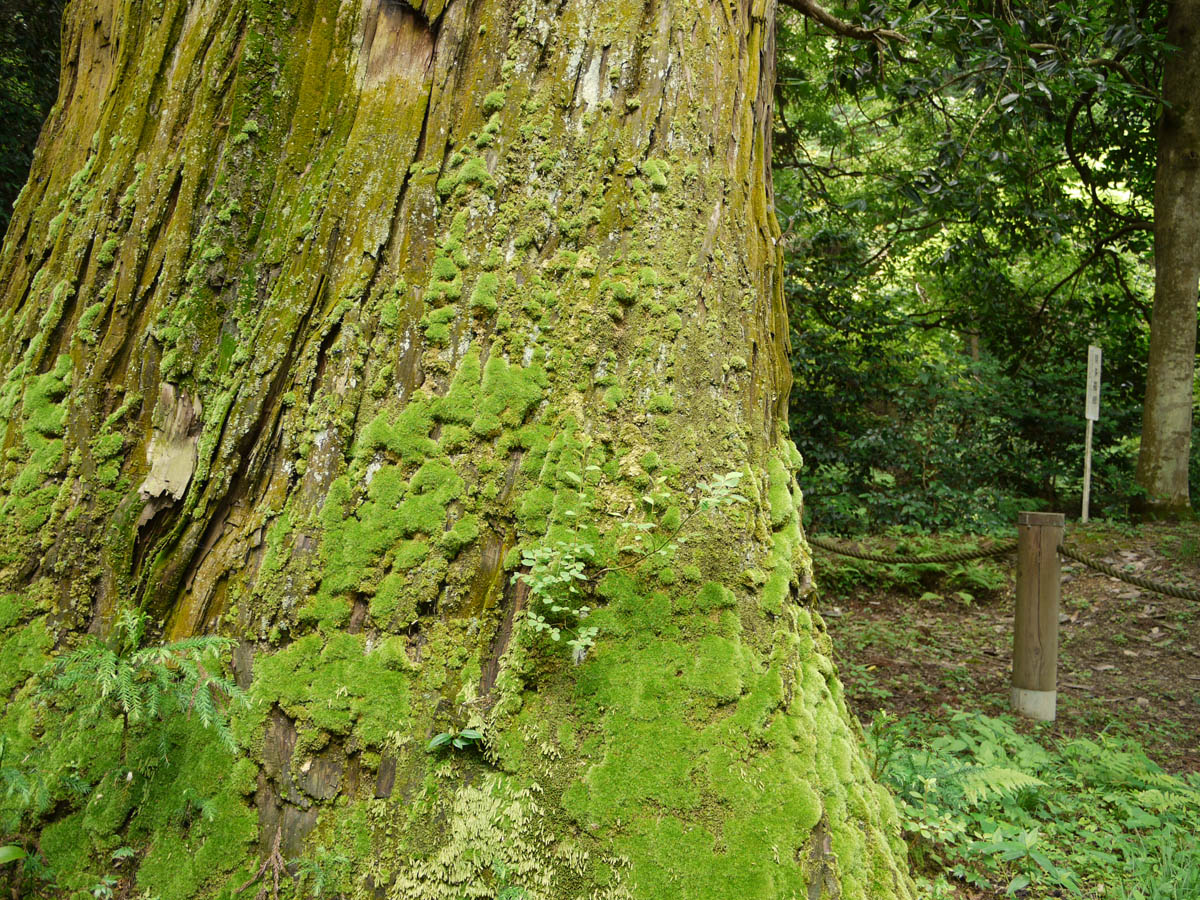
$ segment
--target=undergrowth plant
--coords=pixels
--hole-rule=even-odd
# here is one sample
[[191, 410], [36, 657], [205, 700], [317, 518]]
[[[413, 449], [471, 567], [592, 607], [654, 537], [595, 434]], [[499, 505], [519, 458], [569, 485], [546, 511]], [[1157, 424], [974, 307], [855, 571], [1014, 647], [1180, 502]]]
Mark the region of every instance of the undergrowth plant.
[[[223, 673], [223, 657], [235, 642], [224, 637], [202, 636], [156, 645], [147, 642], [148, 617], [138, 610], [119, 611], [107, 638], [89, 636], [80, 648], [50, 661], [25, 688], [33, 710], [40, 710], [40, 736], [30, 739], [14, 728], [0, 735], [0, 844], [6, 845], [0, 865], [12, 862], [21, 867], [15, 878], [62, 896], [105, 898], [116, 896], [117, 878], [84, 864], [107, 857], [117, 864], [135, 853], [129, 846], [112, 850], [112, 839], [119, 837], [138, 843], [144, 836], [144, 815], [154, 814], [149, 806], [169, 796], [179, 819], [210, 821], [219, 814], [212, 804], [208, 784], [175, 787], [183, 768], [204, 755], [199, 736], [210, 735], [222, 754], [237, 752], [227, 715], [228, 704], [245, 702], [244, 694]], [[79, 810], [89, 823], [105, 823], [73, 843], [90, 846], [69, 865], [49, 863], [41, 842], [45, 827], [59, 822]]]
[[598, 582], [608, 573], [636, 570], [659, 557], [673, 553], [685, 538], [684, 531], [701, 514], [747, 501], [737, 491], [743, 472], [730, 472], [698, 485], [699, 499], [685, 516], [671, 506], [666, 475], [656, 476], [640, 497], [643, 519], [627, 518], [618, 523], [619, 540], [614, 548], [604, 548], [594, 536], [594, 494], [590, 483], [604, 477], [600, 467], [590, 462], [591, 442], [585, 438], [581, 444], [579, 472], [566, 471], [561, 475], [575, 493], [575, 505], [561, 512], [571, 523], [566, 536], [524, 548], [521, 559], [523, 570], [513, 574], [513, 582], [527, 585], [528, 595], [525, 622], [534, 632], [547, 635], [553, 642], [563, 642], [578, 664], [594, 644], [599, 629], [584, 624], [593, 609], [587, 601]]
[[1195, 834], [1200, 833], [1200, 775], [1169, 775], [1149, 759], [1135, 742], [1108, 738], [1067, 740], [1051, 750], [1017, 732], [1008, 720], [959, 711], [944, 728], [910, 718], [898, 720], [879, 714], [867, 734], [876, 776], [893, 789], [915, 866], [927, 875], [945, 874], [975, 887], [1016, 893], [1031, 889], [1037, 897], [1056, 890], [1062, 896], [1111, 900], [1178, 900], [1200, 896], [1200, 863], [1194, 851]]
[[299, 857], [289, 860], [289, 865], [294, 872], [296, 896], [317, 899], [325, 897], [343, 896], [343, 890], [351, 876], [351, 860], [343, 854], [333, 853], [323, 846], [317, 846], [315, 853], [315, 858]]
[[483, 734], [475, 728], [464, 728], [456, 732], [442, 732], [434, 736], [427, 745], [427, 752], [432, 752], [445, 748], [452, 748], [456, 750], [464, 750], [473, 746], [477, 747], [482, 746]]
[[122, 751], [130, 729], [144, 723], [161, 724], [172, 715], [195, 716], [205, 728], [211, 728], [231, 752], [236, 749], [222, 702], [246, 702], [240, 689], [220, 672], [219, 656], [233, 648], [235, 640], [206, 634], [156, 646], [143, 646], [149, 617], [140, 611], [124, 610], [118, 614], [108, 640], [92, 639], [88, 644], [52, 662], [42, 680], [41, 692], [46, 700], [61, 705], [80, 705], [85, 717], [97, 720], [113, 717], [122, 721]]

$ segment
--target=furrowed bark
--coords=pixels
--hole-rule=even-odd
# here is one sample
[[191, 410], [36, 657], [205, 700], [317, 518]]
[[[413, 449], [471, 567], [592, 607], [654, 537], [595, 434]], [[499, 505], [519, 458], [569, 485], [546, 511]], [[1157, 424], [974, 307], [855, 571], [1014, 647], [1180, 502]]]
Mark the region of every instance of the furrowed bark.
[[[806, 602], [811, 565], [800, 527], [799, 454], [786, 438], [787, 328], [769, 173], [774, 9], [770, 2], [497, 2], [106, 0], [69, 9], [62, 90], [0, 260], [5, 471], [0, 495], [4, 652], [30, 673], [42, 653], [87, 631], [102, 633], [123, 603], [152, 610], [167, 640], [216, 630], [242, 639], [234, 668], [254, 702], [234, 723], [244, 754], [235, 762], [195, 733], [143, 787], [188, 809], [198, 791], [207, 815], [156, 818], [145, 801], [100, 818], [90, 806], [59, 806], [42, 847], [53, 866], [80, 870], [125, 840], [138, 851], [132, 882], [166, 900], [227, 892], [286, 863], [285, 883], [324, 870], [351, 897], [494, 897], [510, 886], [530, 897], [911, 897], [891, 801], [870, 780], [819, 618]], [[619, 548], [631, 522], [657, 522], [665, 534], [697, 506], [701, 484], [725, 471], [739, 471], [748, 503], [700, 515], [676, 548], [589, 584], [597, 644], [580, 665], [527, 625], [528, 588], [513, 582], [523, 550], [568, 539], [587, 543], [614, 569], [632, 558]], [[18, 745], [33, 748], [30, 686], [16, 687], [4, 729]], [[484, 732], [486, 751], [426, 753], [430, 736], [471, 726]]]

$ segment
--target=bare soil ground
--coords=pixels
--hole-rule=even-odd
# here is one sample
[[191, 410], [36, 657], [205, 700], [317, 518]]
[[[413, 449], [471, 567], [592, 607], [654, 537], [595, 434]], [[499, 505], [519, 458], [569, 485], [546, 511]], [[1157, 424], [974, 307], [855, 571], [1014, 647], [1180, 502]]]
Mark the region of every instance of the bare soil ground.
[[[1133, 587], [1068, 560], [1064, 565], [1060, 626], [1058, 720], [1051, 725], [1026, 724], [1042, 741], [1107, 732], [1135, 737], [1158, 763], [1170, 771], [1200, 771], [1200, 605]], [[842, 583], [837, 591], [825, 587], [818, 603], [832, 636], [842, 677], [854, 711], [866, 724], [878, 709], [898, 715], [917, 713], [931, 722], [948, 715], [948, 709], [970, 709], [996, 715], [1009, 711], [1015, 557], [997, 561], [1010, 577], [996, 590], [973, 590], [969, 603], [941, 584], [937, 574], [918, 590], [882, 587], [867, 577], [851, 588], [833, 574], [839, 562], [818, 549], [817, 583]], [[1143, 577], [1194, 589], [1200, 587], [1200, 524], [1121, 526], [1095, 523], [1069, 526], [1066, 540], [1088, 555]], [[884, 542], [869, 545], [878, 551], [887, 547]]]

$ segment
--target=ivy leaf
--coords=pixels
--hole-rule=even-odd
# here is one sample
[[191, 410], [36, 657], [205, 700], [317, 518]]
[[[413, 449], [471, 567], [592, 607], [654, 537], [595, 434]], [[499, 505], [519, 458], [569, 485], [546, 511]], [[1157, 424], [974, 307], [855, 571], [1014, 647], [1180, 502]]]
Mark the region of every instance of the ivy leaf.
[[21, 847], [14, 845], [0, 846], [0, 865], [2, 865], [20, 860], [27, 856], [26, 851]]

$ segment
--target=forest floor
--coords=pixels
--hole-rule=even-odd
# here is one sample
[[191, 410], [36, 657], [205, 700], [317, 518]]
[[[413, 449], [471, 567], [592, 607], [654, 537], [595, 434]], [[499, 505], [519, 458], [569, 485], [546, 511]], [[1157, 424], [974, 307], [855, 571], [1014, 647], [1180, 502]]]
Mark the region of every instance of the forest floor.
[[[981, 563], [916, 567], [861, 563], [814, 548], [819, 609], [828, 625], [849, 704], [866, 728], [879, 712], [915, 720], [922, 732], [933, 736], [961, 709], [999, 717], [1009, 712], [1013, 622], [1015, 554]], [[1163, 769], [1177, 773], [1200, 772], [1200, 604], [1140, 589], [1064, 559], [1060, 618], [1057, 721], [1051, 724], [1014, 720], [1017, 729], [1047, 746], [1070, 738], [1103, 735], [1134, 738]], [[1087, 555], [1148, 579], [1194, 589], [1200, 585], [1200, 523], [1132, 526], [1097, 522], [1068, 525], [1066, 541]], [[957, 545], [957, 538], [880, 539], [862, 542], [874, 552], [936, 553]], [[1000, 894], [968, 892], [963, 897], [992, 897]]]

